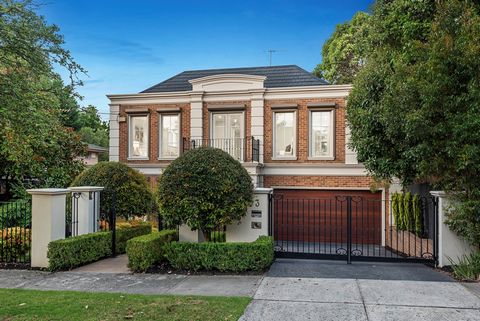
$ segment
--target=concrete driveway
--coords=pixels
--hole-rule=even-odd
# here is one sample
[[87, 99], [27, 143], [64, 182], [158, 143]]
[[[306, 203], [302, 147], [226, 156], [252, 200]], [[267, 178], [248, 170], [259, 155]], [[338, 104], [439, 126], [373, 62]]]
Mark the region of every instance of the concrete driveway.
[[240, 320], [276, 320], [353, 320], [357, 321], [396, 320], [414, 321], [419, 320], [480, 320], [480, 298], [459, 283], [455, 282], [445, 275], [419, 264], [356, 263], [349, 265], [342, 261], [335, 262], [315, 261], [277, 260], [262, 281], [244, 315]]

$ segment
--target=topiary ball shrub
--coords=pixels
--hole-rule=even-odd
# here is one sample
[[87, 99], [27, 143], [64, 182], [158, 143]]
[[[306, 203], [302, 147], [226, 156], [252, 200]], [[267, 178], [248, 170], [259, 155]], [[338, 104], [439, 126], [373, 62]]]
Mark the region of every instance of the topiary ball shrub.
[[103, 186], [104, 190], [101, 193], [101, 211], [108, 214], [111, 209], [113, 202], [113, 194], [115, 191], [115, 209], [117, 216], [129, 219], [135, 216], [150, 214], [156, 209], [156, 206], [153, 194], [144, 175], [122, 163], [114, 162], [100, 162], [78, 175], [73, 182], [71, 186]]
[[215, 229], [241, 219], [246, 213], [246, 209], [253, 201], [253, 186], [251, 178], [244, 167], [227, 153], [219, 149], [203, 147], [189, 151], [172, 162], [165, 170], [159, 179], [158, 189], [159, 203], [162, 215], [166, 224], [171, 226], [184, 223], [188, 225], [192, 230], [201, 230], [206, 240], [210, 241], [210, 232]]

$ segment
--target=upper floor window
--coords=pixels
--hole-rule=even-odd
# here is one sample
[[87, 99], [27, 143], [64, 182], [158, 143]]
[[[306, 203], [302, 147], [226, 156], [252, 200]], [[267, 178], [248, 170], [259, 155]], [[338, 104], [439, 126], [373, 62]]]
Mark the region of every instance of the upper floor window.
[[149, 134], [148, 125], [148, 115], [130, 115], [128, 119], [129, 119], [129, 158], [148, 159]]
[[333, 159], [334, 155], [334, 111], [333, 110], [311, 110], [309, 120], [309, 157], [321, 159]]
[[178, 157], [180, 154], [180, 114], [159, 114], [159, 158], [164, 159], [170, 159]]
[[239, 161], [243, 160], [244, 140], [244, 112], [223, 112], [225, 113], [216, 112], [212, 114], [212, 120], [213, 126], [212, 126], [210, 146], [222, 149]]
[[283, 111], [281, 112], [274, 112], [273, 123], [274, 121], [273, 132], [273, 144], [274, 158], [283, 159], [292, 159], [296, 158], [296, 111]]

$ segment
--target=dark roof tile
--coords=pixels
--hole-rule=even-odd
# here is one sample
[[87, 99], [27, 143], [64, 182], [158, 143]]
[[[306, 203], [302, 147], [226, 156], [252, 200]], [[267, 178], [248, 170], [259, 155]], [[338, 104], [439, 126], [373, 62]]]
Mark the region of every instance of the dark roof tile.
[[188, 81], [193, 79], [220, 74], [243, 74], [264, 76], [267, 77], [264, 84], [266, 88], [285, 87], [311, 86], [324, 85], [329, 84], [324, 80], [317, 77], [296, 65], [287, 65], [285, 66], [253, 67], [243, 68], [235, 68], [217, 69], [203, 70], [185, 71], [145, 90], [141, 93], [169, 92], [182, 91], [188, 91], [192, 90], [192, 86]]

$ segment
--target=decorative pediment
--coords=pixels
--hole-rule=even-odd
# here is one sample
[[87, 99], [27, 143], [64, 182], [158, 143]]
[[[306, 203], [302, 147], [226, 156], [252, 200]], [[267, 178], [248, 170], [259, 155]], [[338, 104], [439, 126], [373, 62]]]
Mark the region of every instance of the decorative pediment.
[[192, 85], [192, 91], [223, 91], [242, 90], [263, 89], [264, 87], [265, 76], [250, 75], [242, 74], [220, 74], [188, 80]]

